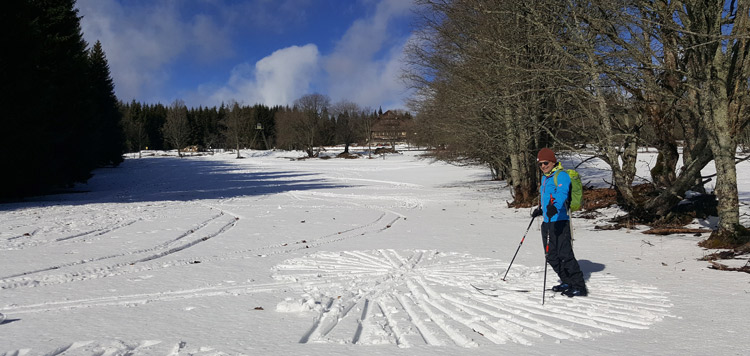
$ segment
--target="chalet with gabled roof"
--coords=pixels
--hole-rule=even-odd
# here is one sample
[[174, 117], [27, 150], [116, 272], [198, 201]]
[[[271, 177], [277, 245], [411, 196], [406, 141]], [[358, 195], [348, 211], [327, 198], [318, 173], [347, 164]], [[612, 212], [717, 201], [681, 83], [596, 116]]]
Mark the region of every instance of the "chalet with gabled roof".
[[397, 110], [388, 110], [379, 116], [375, 121], [372, 127], [372, 137], [373, 143], [378, 144], [378, 143], [395, 145], [396, 142], [405, 142], [409, 138], [413, 120], [411, 116], [408, 112]]

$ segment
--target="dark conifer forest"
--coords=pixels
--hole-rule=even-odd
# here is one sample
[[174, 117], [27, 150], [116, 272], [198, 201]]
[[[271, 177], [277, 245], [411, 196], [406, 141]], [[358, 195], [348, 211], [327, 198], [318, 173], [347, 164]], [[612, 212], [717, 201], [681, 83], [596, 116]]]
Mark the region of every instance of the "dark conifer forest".
[[14, 198], [53, 191], [88, 179], [93, 169], [107, 165], [117, 165], [123, 160], [124, 140], [120, 113], [106, 58], [99, 42], [89, 48], [83, 37], [74, 0], [43, 1], [39, 0], [13, 0], [5, 3], [6, 7], [0, 16], [3, 29], [1, 37], [3, 54], [0, 58], [0, 101], [2, 124], [0, 144], [3, 154], [3, 182], [0, 186], [0, 198]]

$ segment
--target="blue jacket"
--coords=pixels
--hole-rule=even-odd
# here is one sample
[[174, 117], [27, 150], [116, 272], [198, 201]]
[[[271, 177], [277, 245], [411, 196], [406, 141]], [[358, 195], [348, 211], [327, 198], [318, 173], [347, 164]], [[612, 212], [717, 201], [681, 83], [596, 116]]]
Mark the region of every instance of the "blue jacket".
[[[570, 218], [568, 214], [566, 201], [568, 198], [571, 182], [570, 176], [563, 169], [562, 164], [558, 162], [551, 172], [547, 175], [543, 175], [541, 179], [540, 191], [541, 197], [540, 201], [543, 212], [544, 222], [569, 220]], [[554, 205], [557, 209], [558, 213], [550, 218], [547, 217], [547, 207], [550, 202], [550, 199], [554, 199]], [[555, 187], [554, 176], [557, 171], [560, 171], [557, 177], [557, 187]]]

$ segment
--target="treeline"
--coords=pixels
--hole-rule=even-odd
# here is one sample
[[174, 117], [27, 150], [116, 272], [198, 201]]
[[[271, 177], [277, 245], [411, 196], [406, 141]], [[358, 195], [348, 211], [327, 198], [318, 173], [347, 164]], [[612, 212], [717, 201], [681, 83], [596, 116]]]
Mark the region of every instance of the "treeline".
[[[263, 142], [254, 142], [255, 134], [273, 137], [275, 132], [273, 116], [281, 107], [270, 107], [263, 105], [228, 107], [224, 105], [217, 107], [208, 107], [188, 108], [180, 101], [167, 106], [160, 103], [154, 104], [141, 103], [134, 100], [129, 103], [119, 103], [119, 108], [122, 114], [122, 123], [126, 138], [126, 148], [128, 152], [137, 152], [144, 149], [160, 150], [177, 149], [181, 150], [188, 146], [195, 146], [200, 150], [205, 150], [219, 148], [229, 148], [227, 136], [233, 134], [229, 118], [233, 110], [237, 110], [245, 126], [240, 139], [243, 148], [263, 148]], [[250, 131], [251, 125], [254, 130], [257, 124], [261, 124], [262, 132]], [[184, 122], [180, 122], [180, 110], [184, 110]], [[185, 131], [184, 140], [179, 139], [181, 131]], [[166, 125], [169, 119], [170, 125]]]
[[[534, 161], [541, 146], [574, 153], [585, 149], [611, 166], [611, 181], [621, 207], [629, 211], [633, 221], [667, 223], [674, 217], [670, 209], [690, 190], [704, 190], [700, 170], [712, 161], [716, 164], [715, 186], [720, 220], [718, 235], [729, 239], [749, 233], [740, 226], [735, 154], [750, 120], [750, 1], [706, 1], [628, 0], [556, 1], [417, 0], [422, 18], [407, 54], [407, 77], [417, 91], [413, 104], [420, 139], [443, 149], [444, 158], [483, 162], [512, 187], [515, 206], [531, 206], [538, 197], [538, 171]], [[651, 169], [652, 189], [646, 195], [634, 191], [639, 146], [655, 147], [660, 152]]]
[[278, 148], [288, 150], [303, 150], [311, 157], [316, 156], [324, 146], [344, 145], [347, 153], [349, 146], [355, 143], [369, 142], [373, 124], [383, 110], [374, 111], [360, 108], [357, 104], [347, 101], [332, 104], [330, 98], [321, 94], [308, 94], [297, 99], [292, 106], [277, 106], [271, 107], [261, 104], [250, 106], [232, 102], [216, 107], [187, 108], [184, 102], [178, 100], [167, 106], [160, 104], [145, 104], [134, 101], [119, 104], [126, 138], [126, 147], [129, 152], [139, 152], [144, 149], [177, 149], [180, 155], [188, 147], [203, 151], [219, 148], [233, 150], [240, 156], [240, 149], [265, 149]]
[[120, 126], [120, 114], [106, 58], [99, 41], [90, 48], [83, 39], [79, 21], [73, 0], [41, 1], [26, 0], [6, 2], [0, 18], [3, 54], [0, 58], [0, 104], [3, 127], [0, 131], [0, 151], [3, 155], [3, 183], [0, 187], [0, 198], [17, 197], [46, 192], [52, 189], [86, 181], [94, 168], [106, 165], [118, 165], [122, 160], [124, 137]]

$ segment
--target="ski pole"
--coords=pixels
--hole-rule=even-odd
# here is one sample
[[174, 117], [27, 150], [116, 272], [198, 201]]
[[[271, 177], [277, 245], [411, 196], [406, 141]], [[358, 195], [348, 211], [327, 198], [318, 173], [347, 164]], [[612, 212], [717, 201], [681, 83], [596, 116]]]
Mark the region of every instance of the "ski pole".
[[547, 256], [548, 258], [549, 244], [549, 226], [547, 230], [547, 231], [545, 251], [545, 266], [544, 275], [543, 290], [542, 301], [542, 305], [544, 305], [546, 292], [546, 282], [548, 266], [548, 261]]
[[513, 257], [510, 263], [502, 280], [505, 281], [508, 273], [519, 251], [532, 224], [536, 216], [533, 216], [530, 223], [527, 228], [521, 240]]

